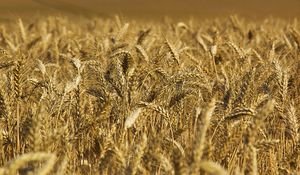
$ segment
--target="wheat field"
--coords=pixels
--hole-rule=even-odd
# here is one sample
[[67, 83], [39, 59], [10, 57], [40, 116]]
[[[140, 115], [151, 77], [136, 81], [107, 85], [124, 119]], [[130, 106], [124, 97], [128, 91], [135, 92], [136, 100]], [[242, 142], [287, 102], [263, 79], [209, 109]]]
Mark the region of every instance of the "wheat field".
[[73, 19], [63, 16], [52, 16], [26, 20], [19, 19], [13, 22], [0, 22], [0, 175], [31, 174], [43, 175], [48, 174], [169, 174], [173, 175], [198, 174], [225, 175], [262, 174], [300, 174], [299, 106], [300, 107], [300, 32], [299, 19], [287, 20], [272, 18], [256, 21], [234, 16], [210, 20], [187, 19], [182, 21], [167, 18], [159, 21], [147, 21], [127, 19], [121, 16], [106, 18]]

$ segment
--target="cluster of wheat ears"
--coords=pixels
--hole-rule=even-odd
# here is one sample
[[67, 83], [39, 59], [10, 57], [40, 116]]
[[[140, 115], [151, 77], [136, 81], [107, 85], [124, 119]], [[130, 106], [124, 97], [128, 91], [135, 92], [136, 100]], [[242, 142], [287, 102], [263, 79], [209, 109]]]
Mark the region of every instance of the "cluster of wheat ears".
[[203, 21], [191, 20], [180, 22], [166, 18], [160, 21], [130, 21], [117, 16], [109, 19], [90, 18], [73, 21], [66, 17], [43, 17], [30, 21], [20, 20], [0, 24], [0, 175], [29, 174], [174, 174], [214, 174], [218, 175], [231, 174], [296, 174], [300, 172], [299, 108], [300, 104], [300, 36], [298, 20], [289, 21], [271, 18], [254, 22], [232, 16], [227, 18]]

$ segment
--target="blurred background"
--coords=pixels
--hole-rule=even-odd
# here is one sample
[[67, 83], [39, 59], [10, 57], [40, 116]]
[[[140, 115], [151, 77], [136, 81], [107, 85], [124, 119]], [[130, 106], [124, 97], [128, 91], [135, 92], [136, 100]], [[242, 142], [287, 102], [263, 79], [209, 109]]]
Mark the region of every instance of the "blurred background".
[[79, 15], [85, 16], [94, 15], [106, 17], [116, 13], [131, 17], [142, 18], [157, 18], [165, 16], [182, 17], [196, 16], [197, 17], [220, 17], [231, 14], [237, 14], [252, 18], [266, 17], [269, 16], [287, 18], [300, 17], [300, 0], [146, 0], [68, 0], [0, 0], [0, 20], [4, 20], [17, 17], [29, 17], [35, 14], [48, 14]]

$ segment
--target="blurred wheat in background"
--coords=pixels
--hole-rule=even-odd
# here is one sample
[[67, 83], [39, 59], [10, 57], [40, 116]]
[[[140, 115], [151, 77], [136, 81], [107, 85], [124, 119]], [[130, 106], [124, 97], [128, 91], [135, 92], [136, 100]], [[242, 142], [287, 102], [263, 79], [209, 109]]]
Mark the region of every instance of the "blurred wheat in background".
[[226, 17], [206, 20], [191, 19], [179, 20], [168, 18], [161, 20], [136, 20], [122, 16], [92, 17], [81, 17], [74, 20], [74, 16], [52, 15], [41, 17], [11, 19], [0, 23], [0, 175], [31, 174], [153, 174], [210, 174], [215, 175], [236, 174], [300, 174], [299, 110], [300, 104], [300, 28], [298, 19], [290, 20], [274, 18], [267, 18], [255, 21], [234, 15]]

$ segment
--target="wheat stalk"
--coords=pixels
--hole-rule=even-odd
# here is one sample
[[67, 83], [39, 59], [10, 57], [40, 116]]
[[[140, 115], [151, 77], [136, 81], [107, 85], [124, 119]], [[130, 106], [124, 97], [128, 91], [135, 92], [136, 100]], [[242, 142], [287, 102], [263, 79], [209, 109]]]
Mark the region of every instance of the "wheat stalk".
[[203, 112], [201, 116], [201, 117], [203, 120], [203, 127], [202, 125], [201, 130], [199, 133], [199, 137], [196, 141], [194, 148], [193, 157], [193, 162], [191, 166], [192, 168], [192, 173], [194, 173], [194, 174], [198, 172], [200, 168], [200, 164], [203, 154], [203, 153], [205, 142], [206, 133], [208, 129], [212, 115], [214, 111], [215, 107], [215, 99], [212, 99], [211, 101]]

